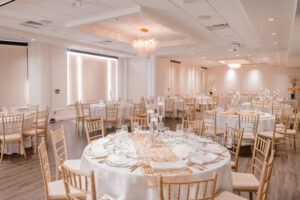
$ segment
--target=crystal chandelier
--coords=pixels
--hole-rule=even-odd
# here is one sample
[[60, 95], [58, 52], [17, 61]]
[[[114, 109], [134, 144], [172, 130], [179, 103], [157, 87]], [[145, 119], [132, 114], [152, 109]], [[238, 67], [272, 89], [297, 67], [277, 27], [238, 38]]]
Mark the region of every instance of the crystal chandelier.
[[[134, 49], [141, 54], [145, 54], [148, 55], [154, 51], [159, 47], [159, 41], [154, 38], [137, 38], [133, 40], [131, 42]], [[142, 32], [147, 33], [149, 30], [145, 28], [140, 29]]]

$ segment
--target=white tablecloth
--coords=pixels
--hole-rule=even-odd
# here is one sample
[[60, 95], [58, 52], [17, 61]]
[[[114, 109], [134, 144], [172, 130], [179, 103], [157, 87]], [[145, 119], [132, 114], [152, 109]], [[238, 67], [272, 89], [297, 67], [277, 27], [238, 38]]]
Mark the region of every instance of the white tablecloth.
[[[241, 109], [244, 110], [251, 110], [251, 103], [249, 102], [245, 102], [241, 104]], [[271, 113], [272, 113], [272, 104], [268, 104], [264, 105], [264, 112]], [[288, 104], [284, 104], [284, 106], [287, 111], [288, 114], [290, 110], [291, 112], [292, 110], [292, 106]]]
[[[104, 163], [98, 163], [98, 160], [94, 160], [88, 153], [90, 146], [89, 144], [85, 149], [81, 159], [81, 163], [80, 170], [87, 172], [93, 169], [95, 173], [96, 187], [98, 197], [102, 195], [107, 194], [118, 200], [153, 200], [158, 199], [158, 188], [156, 187], [146, 188], [145, 182], [150, 175], [143, 175], [140, 167], [131, 173], [129, 168], [112, 167]], [[196, 169], [192, 167], [187, 167], [193, 172], [188, 176], [194, 179], [202, 179], [212, 177], [214, 172], [218, 172], [218, 177], [217, 182], [216, 191], [223, 190], [232, 191], [232, 180], [230, 159], [230, 155], [228, 151], [225, 151], [225, 158], [211, 164], [205, 165], [206, 169], [202, 171]], [[135, 148], [130, 146], [128, 149]], [[181, 176], [178, 178], [186, 178]], [[103, 140], [102, 138], [97, 141]]]
[[[10, 155], [15, 153], [19, 153], [18, 143], [17, 142], [15, 143], [10, 143], [7, 145], [6, 145], [4, 150], [5, 154]], [[32, 127], [33, 119], [34, 121], [34, 116], [25, 114], [24, 119], [24, 125], [23, 129], [31, 128]], [[31, 147], [30, 141], [25, 139], [24, 140], [24, 147], [27, 148]], [[2, 135], [2, 121], [0, 121], [0, 135]], [[25, 154], [24, 153], [21, 147], [21, 154]]]
[[[231, 127], [236, 128], [238, 128], [238, 116], [236, 115], [223, 115], [217, 114], [217, 129], [221, 129], [224, 130], [226, 126], [226, 124]], [[260, 114], [258, 126], [258, 131], [268, 131], [273, 130], [273, 128], [275, 117], [267, 113], [262, 113], [264, 114]]]
[[[122, 126], [125, 117], [129, 117], [133, 115], [133, 104], [122, 104], [118, 106], [118, 126], [119, 128]], [[105, 104], [101, 103], [97, 104], [92, 104], [90, 105], [91, 115], [92, 118], [101, 118], [105, 119], [106, 115], [105, 106]]]

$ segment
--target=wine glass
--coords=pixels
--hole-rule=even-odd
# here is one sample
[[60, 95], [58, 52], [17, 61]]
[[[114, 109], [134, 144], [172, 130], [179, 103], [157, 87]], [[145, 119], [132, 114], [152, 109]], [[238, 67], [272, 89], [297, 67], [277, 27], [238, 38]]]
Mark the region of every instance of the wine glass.
[[134, 122], [133, 125], [133, 129], [136, 134], [139, 130], [139, 123], [138, 122]]
[[128, 132], [128, 125], [125, 124], [121, 126], [123, 127], [121, 128], [122, 132]]
[[160, 121], [161, 123], [164, 115], [164, 113], [165, 112], [164, 109], [165, 109], [164, 104], [163, 102], [159, 102], [158, 105], [157, 110]]
[[182, 125], [181, 124], [177, 124], [176, 127], [176, 132], [179, 133], [182, 131]]

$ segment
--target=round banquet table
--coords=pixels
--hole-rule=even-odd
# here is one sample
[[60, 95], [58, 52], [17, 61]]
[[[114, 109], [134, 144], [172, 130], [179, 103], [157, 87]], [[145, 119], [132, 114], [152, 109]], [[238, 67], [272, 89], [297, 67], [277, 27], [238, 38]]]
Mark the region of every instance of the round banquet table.
[[[241, 109], [244, 110], [251, 110], [251, 103], [249, 102], [245, 102], [241, 104]], [[272, 104], [265, 104], [264, 107], [264, 111], [268, 113], [272, 113]], [[284, 104], [284, 108], [291, 111], [292, 110], [292, 106], [288, 104]]]
[[[225, 130], [226, 124], [231, 127], [236, 128], [238, 128], [238, 115], [232, 114], [233, 113], [222, 112], [218, 112], [217, 115], [217, 129]], [[258, 113], [260, 114], [258, 126], [258, 131], [268, 131], [273, 130], [273, 128], [275, 117], [272, 115], [268, 113]], [[245, 112], [244, 114], [246, 114]]]
[[[149, 200], [158, 199], [158, 177], [162, 176], [170, 178], [175, 178], [176, 181], [183, 180], [198, 180], [212, 177], [214, 172], [218, 173], [216, 192], [220, 190], [232, 191], [231, 159], [228, 150], [221, 146], [209, 140], [197, 136], [193, 134], [186, 135], [168, 131], [168, 137], [158, 137], [156, 146], [149, 146], [148, 135], [133, 134], [124, 132], [110, 135], [106, 137], [94, 141], [86, 147], [82, 155], [81, 161], [80, 170], [87, 173], [94, 169], [95, 177], [95, 182], [98, 198], [104, 194], [119, 200]], [[166, 160], [175, 158], [179, 162], [184, 164], [186, 168], [182, 171], [155, 171], [151, 166], [153, 159], [157, 164], [161, 158], [165, 164]], [[190, 157], [194, 152], [206, 152], [204, 155], [212, 154], [218, 157], [214, 162], [203, 165], [202, 168], [193, 165], [191, 166], [187, 164]], [[118, 148], [127, 152], [122, 155], [125, 158], [129, 158], [135, 162], [139, 163], [139, 167], [135, 169], [126, 167], [112, 166], [108, 161], [110, 157], [121, 156], [114, 152], [119, 152]], [[207, 145], [211, 145], [215, 148], [222, 150], [222, 153], [209, 153]], [[111, 153], [106, 153], [107, 158], [103, 158], [103, 150]], [[122, 149], [124, 141], [127, 141], [127, 147]], [[123, 134], [127, 135], [127, 140], [120, 136]], [[143, 159], [148, 159], [148, 164], [144, 166], [145, 160]], [[205, 151], [197, 150], [197, 148], [206, 149]], [[193, 142], [194, 146], [189, 145], [189, 142]]]
[[[121, 127], [123, 123], [123, 120], [127, 117], [129, 117], [133, 115], [133, 104], [125, 103], [127, 104], [122, 104], [118, 105], [118, 127]], [[100, 103], [96, 104], [92, 104], [90, 105], [91, 117], [94, 118], [104, 118], [104, 120], [106, 116], [105, 105], [104, 103]]]
[[[18, 143], [16, 142], [12, 142], [14, 143], [9, 143], [9, 145], [5, 145], [4, 152], [5, 154], [10, 155], [15, 153], [19, 153]], [[30, 114], [33, 114], [31, 113], [24, 113], [24, 124], [23, 129], [27, 129], [32, 127], [33, 119], [34, 121], [34, 116]], [[24, 147], [27, 148], [31, 147], [30, 141], [23, 139], [24, 143]], [[3, 132], [2, 125], [2, 121], [0, 118], [0, 134], [2, 137], [2, 130]], [[25, 154], [24, 153], [21, 147], [21, 154]], [[0, 113], [0, 115], [3, 114], [7, 114], [5, 113]]]
[[226, 105], [231, 103], [231, 98], [232, 100], [233, 96], [226, 96], [220, 95], [219, 98], [219, 103], [218, 104], [222, 106]]

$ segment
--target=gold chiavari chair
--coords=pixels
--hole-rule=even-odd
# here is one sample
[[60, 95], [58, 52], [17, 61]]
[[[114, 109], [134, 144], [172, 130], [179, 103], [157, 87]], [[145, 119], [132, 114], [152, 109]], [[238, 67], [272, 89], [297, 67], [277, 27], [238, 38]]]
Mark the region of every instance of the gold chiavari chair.
[[[97, 200], [96, 193], [95, 181], [94, 172], [93, 170], [89, 173], [80, 172], [80, 171], [72, 169], [65, 165], [61, 159], [61, 164], [64, 184], [67, 198], [69, 200], [73, 200], [86, 199]], [[77, 191], [77, 193], [72, 193], [72, 189], [73, 191]]]
[[[56, 200], [61, 199], [59, 200], [67, 199], [66, 191], [65, 190], [64, 183], [62, 180], [52, 181], [51, 180], [50, 166], [47, 151], [46, 145], [44, 140], [44, 138], [38, 148], [39, 157], [42, 174], [44, 186], [45, 198], [47, 200]], [[80, 193], [72, 189], [72, 193], [76, 194], [79, 197], [85, 197], [82, 195], [80, 195]]]
[[181, 113], [181, 117], [184, 118], [186, 104], [186, 100], [184, 99], [178, 99], [177, 105], [176, 116], [179, 117]]
[[100, 120], [93, 120], [89, 121], [87, 120], [85, 121], [85, 125], [87, 140], [88, 144], [93, 140], [98, 138], [105, 137], [105, 134], [104, 123], [103, 119], [98, 119]]
[[259, 111], [264, 112], [265, 109], [263, 108], [265, 107], [264, 102], [252, 102], [252, 100], [250, 105], [251, 109]]
[[23, 135], [26, 137], [30, 137], [31, 145], [32, 143], [32, 138], [34, 138], [34, 153], [36, 153], [37, 149], [37, 143], [38, 137], [44, 137], [46, 142], [46, 145], [48, 145], [48, 122], [49, 112], [48, 107], [46, 110], [42, 111], [36, 111], [35, 118], [33, 123], [33, 127], [26, 129], [23, 130]]
[[260, 185], [258, 191], [257, 198], [255, 199], [260, 200], [266, 200], [267, 198], [268, 190], [271, 177], [272, 173], [273, 166], [274, 162], [275, 150], [272, 150], [270, 157], [267, 163], [266, 161], [264, 164], [262, 175], [263, 174], [260, 180]]
[[117, 130], [118, 126], [118, 106], [112, 106], [106, 105], [105, 110], [106, 112], [105, 113], [106, 115], [104, 123], [105, 121], [105, 126], [106, 128], [106, 124], [115, 124], [115, 127]]
[[195, 108], [195, 98], [191, 97], [187, 97], [189, 98], [185, 98], [186, 104], [188, 106], [194, 106]]
[[133, 104], [133, 99], [132, 98], [128, 98], [124, 101], [128, 104]]
[[166, 98], [165, 101], [165, 116], [167, 116], [167, 114], [171, 114], [171, 115], [174, 120], [174, 100], [172, 99]]
[[[257, 197], [256, 199], [259, 200], [266, 200], [267, 198], [268, 188], [270, 181], [273, 165], [274, 161], [274, 157], [275, 151], [273, 150], [270, 157], [268, 162], [264, 162], [263, 166], [262, 175], [260, 179]], [[246, 198], [242, 197], [230, 192], [226, 191], [221, 191], [217, 193], [215, 199], [213, 200], [247, 200]]]
[[258, 136], [256, 136], [254, 148], [253, 150], [251, 162], [250, 173], [232, 172], [233, 190], [239, 193], [242, 192], [249, 192], [250, 199], [252, 199], [252, 192], [257, 192], [259, 187], [260, 182], [259, 181], [262, 174], [263, 164], [267, 161], [270, 151], [270, 141], [265, 139]]
[[68, 158], [68, 154], [66, 140], [64, 128], [63, 124], [60, 128], [54, 131], [50, 131], [50, 132], [54, 154], [56, 166], [56, 180], [58, 180], [60, 176], [61, 172], [61, 168], [59, 160], [63, 160], [65, 164], [69, 166], [74, 169], [79, 169], [80, 163], [80, 159], [75, 159], [69, 160]]
[[7, 114], [9, 115], [3, 115], [1, 116], [2, 124], [2, 135], [0, 135], [1, 152], [1, 156], [0, 163], [1, 165], [4, 155], [5, 146], [11, 146], [15, 144], [17, 141], [19, 148], [19, 154], [21, 154], [21, 146], [23, 151], [25, 159], [26, 159], [26, 152], [24, 147], [23, 136], [24, 116], [24, 114], [19, 114], [13, 115]]
[[[289, 140], [291, 144], [291, 139], [293, 142], [294, 149], [296, 152], [297, 138], [297, 132], [299, 127], [300, 119], [300, 111], [296, 116], [293, 123], [293, 127], [291, 128], [289, 128], [289, 124], [288, 123], [287, 127], [281, 128], [277, 128], [276, 130], [279, 134], [286, 135], [286, 139], [290, 139]], [[291, 117], [290, 120], [288, 121], [291, 121]]]
[[133, 107], [134, 105], [133, 112], [133, 116], [142, 117], [146, 117], [146, 110], [143, 104], [139, 103], [134, 103]]
[[[214, 198], [216, 186], [217, 177], [217, 173], [215, 171], [212, 178], [202, 179], [203, 180], [186, 181], [182, 182], [174, 181], [173, 180], [167, 181], [168, 177], [160, 177], [159, 180], [159, 194], [160, 200], [172, 200], [176, 199], [178, 200], [182, 199], [191, 200], [213, 200]], [[190, 188], [195, 188], [194, 192], [192, 193], [192, 189]], [[166, 188], [166, 190], [163, 189]], [[166, 191], [166, 193], [163, 192]]]
[[187, 130], [188, 128], [192, 128], [196, 135], [201, 136], [203, 135], [204, 127], [204, 122], [201, 120], [190, 121], [188, 120], [183, 119], [182, 122], [182, 128], [183, 130]]
[[238, 165], [239, 153], [242, 140], [244, 131], [244, 129], [238, 129], [230, 127], [226, 126], [223, 142], [223, 146], [226, 148], [228, 148], [231, 155], [231, 158], [233, 158], [233, 161], [231, 161], [231, 164], [232, 170], [233, 168], [236, 173], [238, 170]]
[[78, 132], [79, 128], [81, 122], [83, 126], [83, 123], [84, 119], [81, 115], [80, 109], [79, 102], [75, 102], [74, 106], [76, 115], [76, 129]]
[[238, 116], [238, 129], [242, 129], [243, 127], [244, 131], [243, 136], [243, 140], [248, 141], [250, 141], [252, 144], [252, 148], [254, 143], [254, 142], [257, 132], [259, 120], [259, 114], [254, 115], [240, 114]]
[[[288, 126], [288, 125], [290, 122], [290, 115], [286, 116], [285, 115], [283, 119], [278, 115], [275, 115], [275, 118], [273, 127], [273, 131], [268, 131], [258, 132], [258, 135], [271, 141], [272, 147], [272, 149], [275, 149], [276, 146], [282, 144], [284, 147], [285, 153], [287, 157], [288, 154], [287, 149], [286, 134]], [[279, 132], [277, 127], [276, 125], [282, 120], [283, 120], [284, 125], [284, 129], [280, 132], [282, 133]]]
[[29, 105], [28, 103], [27, 107], [27, 111], [30, 112], [37, 112], [39, 109], [39, 104], [35, 105]]
[[131, 117], [131, 130], [133, 134], [134, 129], [133, 131], [134, 123], [138, 123], [139, 125], [142, 129], [143, 130], [147, 130], [149, 128], [147, 122], [147, 118], [145, 117]]
[[99, 102], [101, 100], [97, 99], [89, 99], [85, 102], [88, 104], [95, 104]]
[[275, 115], [283, 114], [284, 108], [285, 107], [284, 104], [272, 104], [272, 108], [271, 113], [273, 115], [277, 114]]
[[216, 140], [217, 137], [225, 135], [224, 134], [224, 130], [217, 129], [217, 123], [216, 112], [209, 111], [205, 111], [203, 116], [204, 122], [205, 131], [204, 132], [205, 135], [213, 137]]
[[213, 96], [212, 97], [212, 104], [216, 106], [218, 105], [219, 101], [219, 96], [217, 95]]
[[196, 110], [194, 106], [188, 106], [187, 104], [185, 111], [184, 118], [188, 120], [192, 120], [190, 121], [196, 120]]

